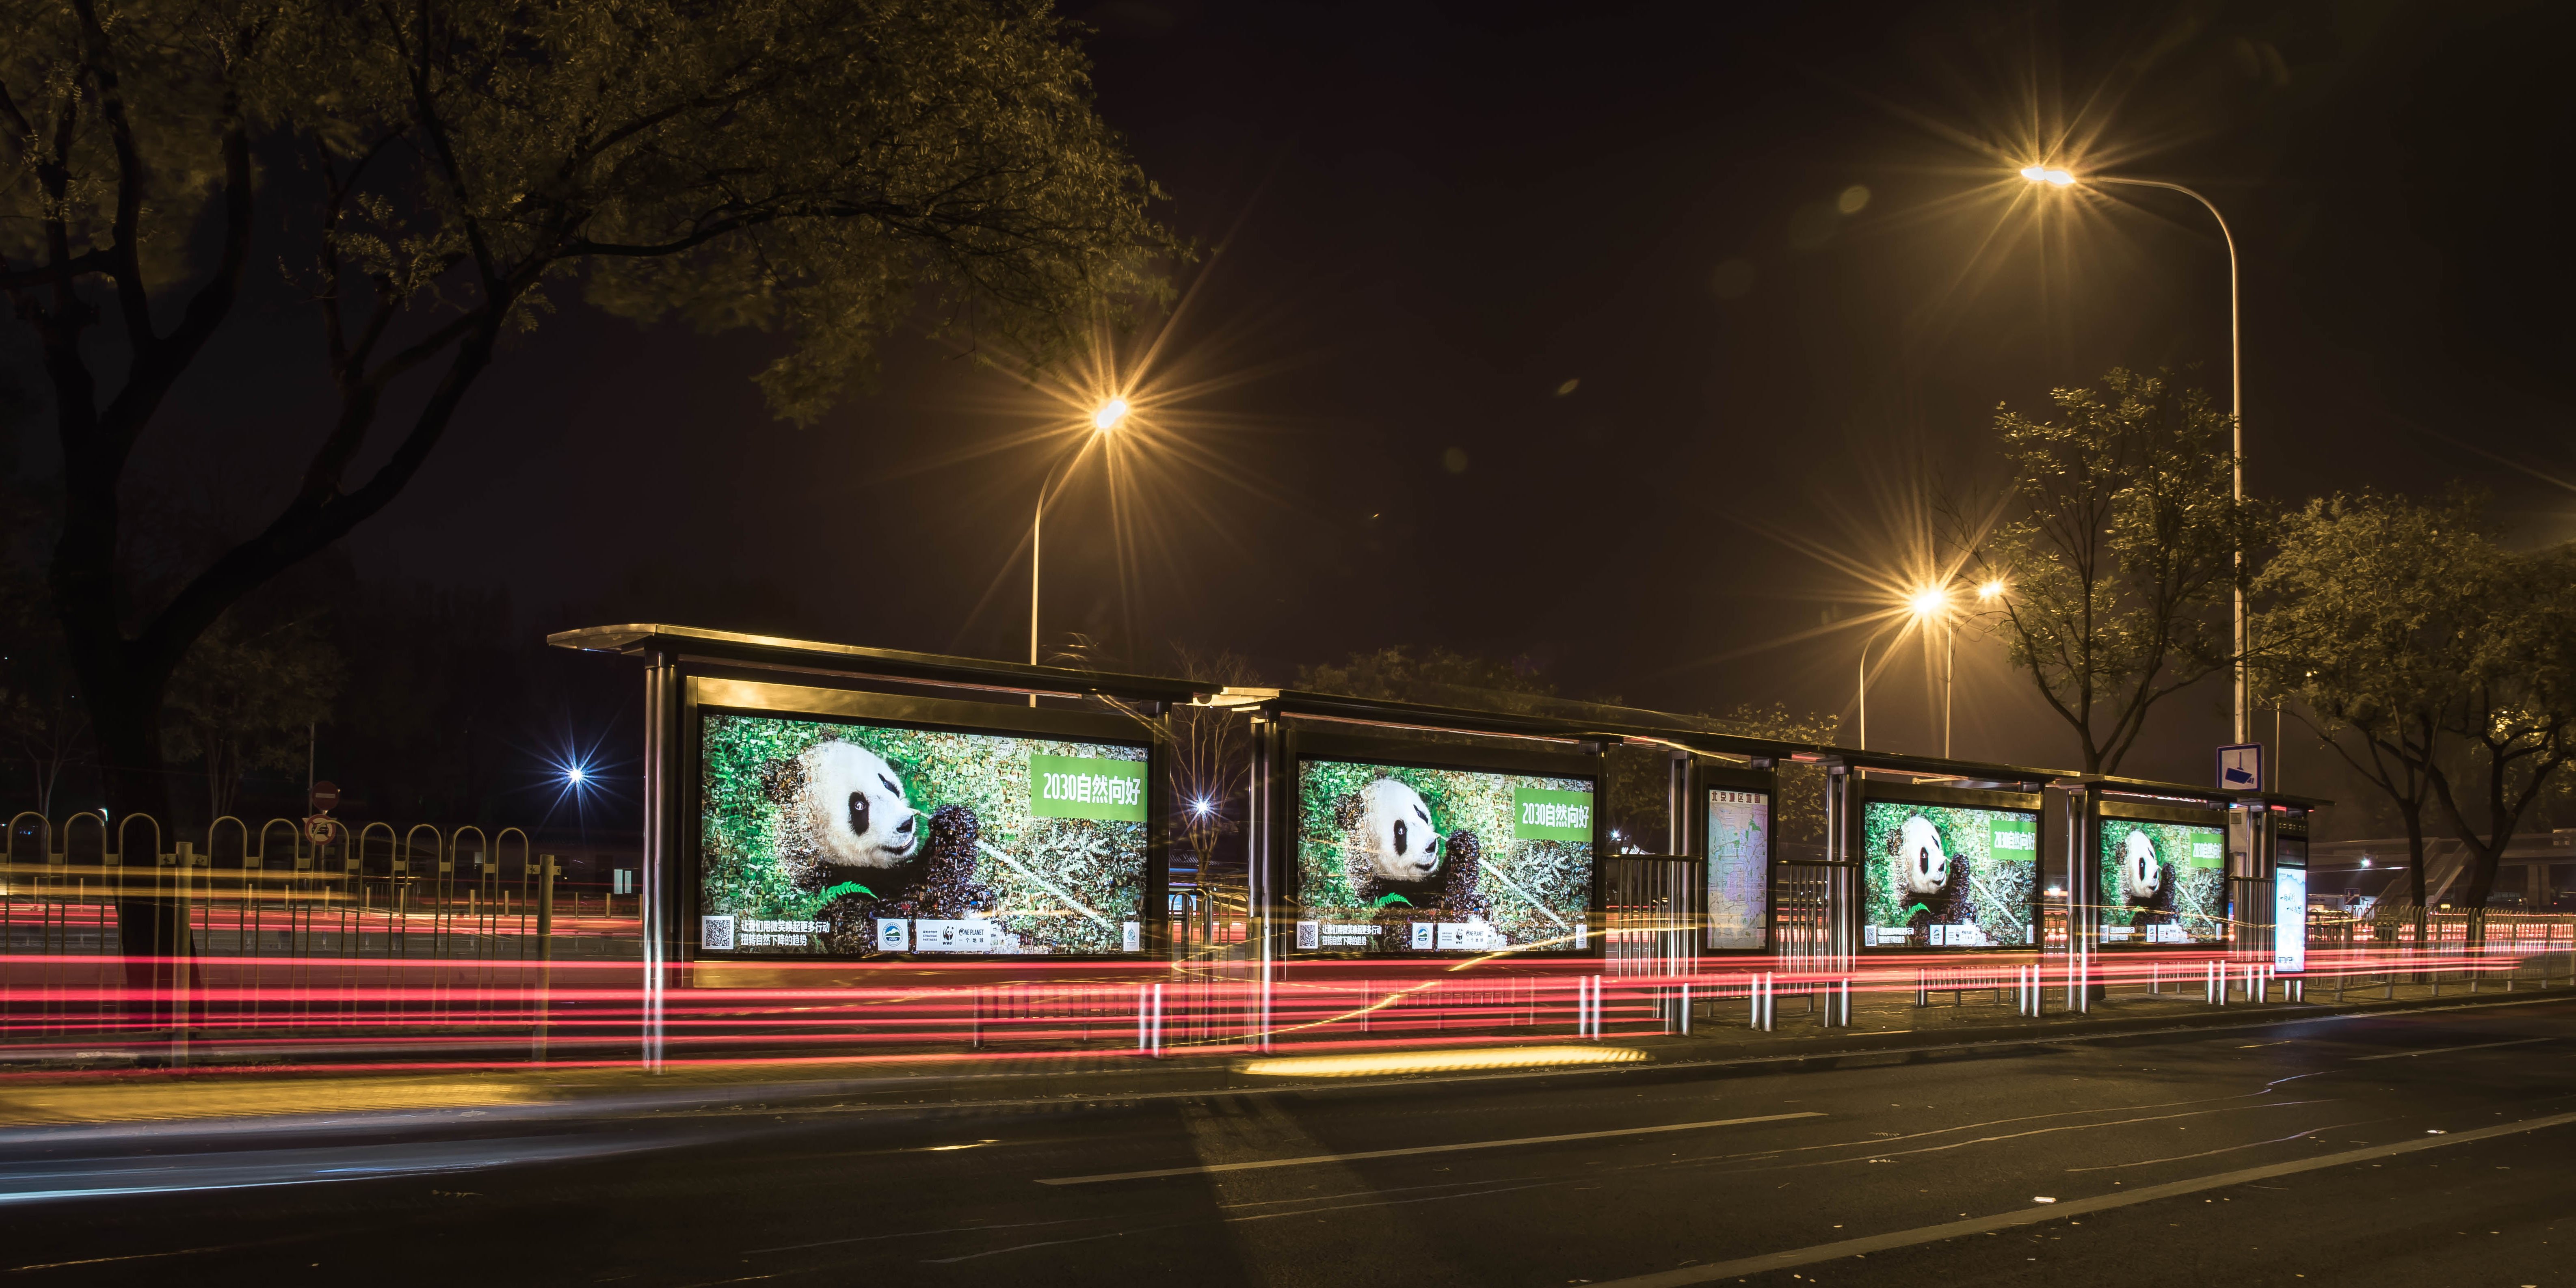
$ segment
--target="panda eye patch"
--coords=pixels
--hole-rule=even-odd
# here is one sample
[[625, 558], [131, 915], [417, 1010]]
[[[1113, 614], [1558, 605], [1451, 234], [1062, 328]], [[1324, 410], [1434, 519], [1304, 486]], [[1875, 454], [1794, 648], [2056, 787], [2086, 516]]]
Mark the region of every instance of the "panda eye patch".
[[1427, 825], [1430, 821], [1423, 807], [1417, 805], [1414, 809], [1415, 814]]
[[900, 797], [903, 790], [900, 785], [883, 775], [879, 775], [879, 780], [886, 788], [890, 792]]
[[869, 804], [865, 793], [854, 791], [849, 794], [848, 809], [850, 825], [854, 835], [863, 835], [869, 830]]
[[1405, 855], [1408, 848], [1408, 826], [1404, 820], [1399, 819], [1393, 823], [1393, 841], [1395, 853], [1399, 856]]

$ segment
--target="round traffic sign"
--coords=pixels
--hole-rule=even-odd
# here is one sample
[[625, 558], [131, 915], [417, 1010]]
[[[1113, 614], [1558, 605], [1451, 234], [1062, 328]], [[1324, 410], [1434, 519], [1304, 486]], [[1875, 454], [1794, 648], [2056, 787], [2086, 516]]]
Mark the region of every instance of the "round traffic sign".
[[313, 813], [326, 813], [338, 806], [340, 799], [340, 792], [336, 785], [328, 781], [320, 781], [313, 784], [310, 790], [310, 802]]

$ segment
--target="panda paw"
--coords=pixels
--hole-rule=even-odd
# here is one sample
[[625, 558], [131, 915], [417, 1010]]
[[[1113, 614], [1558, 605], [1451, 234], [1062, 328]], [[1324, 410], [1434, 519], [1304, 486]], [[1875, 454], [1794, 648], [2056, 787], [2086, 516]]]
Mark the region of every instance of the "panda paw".
[[956, 803], [939, 808], [930, 817], [926, 848], [927, 870], [922, 899], [934, 916], [949, 916], [972, 910], [991, 908], [997, 900], [992, 890], [976, 881], [980, 819], [972, 809]]

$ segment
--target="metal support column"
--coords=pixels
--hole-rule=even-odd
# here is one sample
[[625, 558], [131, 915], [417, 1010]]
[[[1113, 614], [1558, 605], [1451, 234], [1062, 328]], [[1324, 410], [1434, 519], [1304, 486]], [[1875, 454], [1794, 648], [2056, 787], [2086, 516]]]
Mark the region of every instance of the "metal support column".
[[1246, 820], [1249, 931], [1256, 945], [1254, 961], [1256, 972], [1250, 991], [1247, 1042], [1257, 1050], [1272, 1050], [1274, 992], [1278, 969], [1280, 924], [1277, 888], [1281, 868], [1280, 833], [1290, 823], [1281, 807], [1282, 800], [1293, 801], [1293, 786], [1281, 781], [1288, 768], [1280, 764], [1282, 727], [1277, 717], [1255, 714], [1251, 719], [1251, 759]]
[[659, 650], [648, 657], [645, 675], [643, 830], [642, 880], [638, 897], [642, 962], [640, 1063], [649, 1073], [662, 1070], [665, 1041], [665, 993], [674, 932], [671, 894], [676, 877], [680, 738], [678, 722], [683, 680], [676, 658]]
[[[2066, 936], [2066, 977], [2065, 1008], [2069, 1013], [2088, 1014], [2101, 989], [2096, 982], [2100, 928], [2100, 908], [2094, 881], [2096, 865], [2091, 860], [2097, 849], [2093, 793], [2083, 785], [2070, 785], [2061, 790], [2061, 802], [2065, 810], [2058, 886], [2064, 893]], [[2034, 919], [2034, 932], [2044, 936], [2045, 915]], [[2041, 863], [2043, 892], [2049, 863]]]

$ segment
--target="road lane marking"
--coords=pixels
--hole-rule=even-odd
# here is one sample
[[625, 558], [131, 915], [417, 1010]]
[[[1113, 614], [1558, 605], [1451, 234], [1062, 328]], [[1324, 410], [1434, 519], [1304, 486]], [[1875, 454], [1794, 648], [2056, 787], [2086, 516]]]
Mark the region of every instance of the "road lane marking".
[[1664, 1133], [1826, 1116], [1818, 1110], [1654, 1126], [1497, 1140], [1320, 1155], [1079, 1176], [1036, 1179], [1039, 1184], [1066, 1185], [1301, 1166], [1359, 1160]]
[[2576, 1123], [2576, 1113], [2566, 1113], [2226, 1173], [1977, 1218], [1743, 1258], [1599, 1282], [1595, 1288], [1675, 1288], [1973, 1235], [2073, 1218], [2155, 1200], [2491, 1138]]
[[2233, 1152], [2310, 1137], [2324, 1131], [2341, 1129], [2375, 1122], [2380, 1120], [2358, 1120], [2354, 1122], [2327, 1125], [2272, 1139], [2227, 1146], [2184, 1155], [2114, 1164], [2065, 1169], [2069, 1174], [2157, 1165], [2213, 1156], [2222, 1153]]
[[2414, 1057], [2527, 1044], [2555, 1040], [2551, 1037], [2534, 1037], [2529, 1038], [2414, 1051], [2398, 1052], [2352, 1057], [2355, 1062]]

